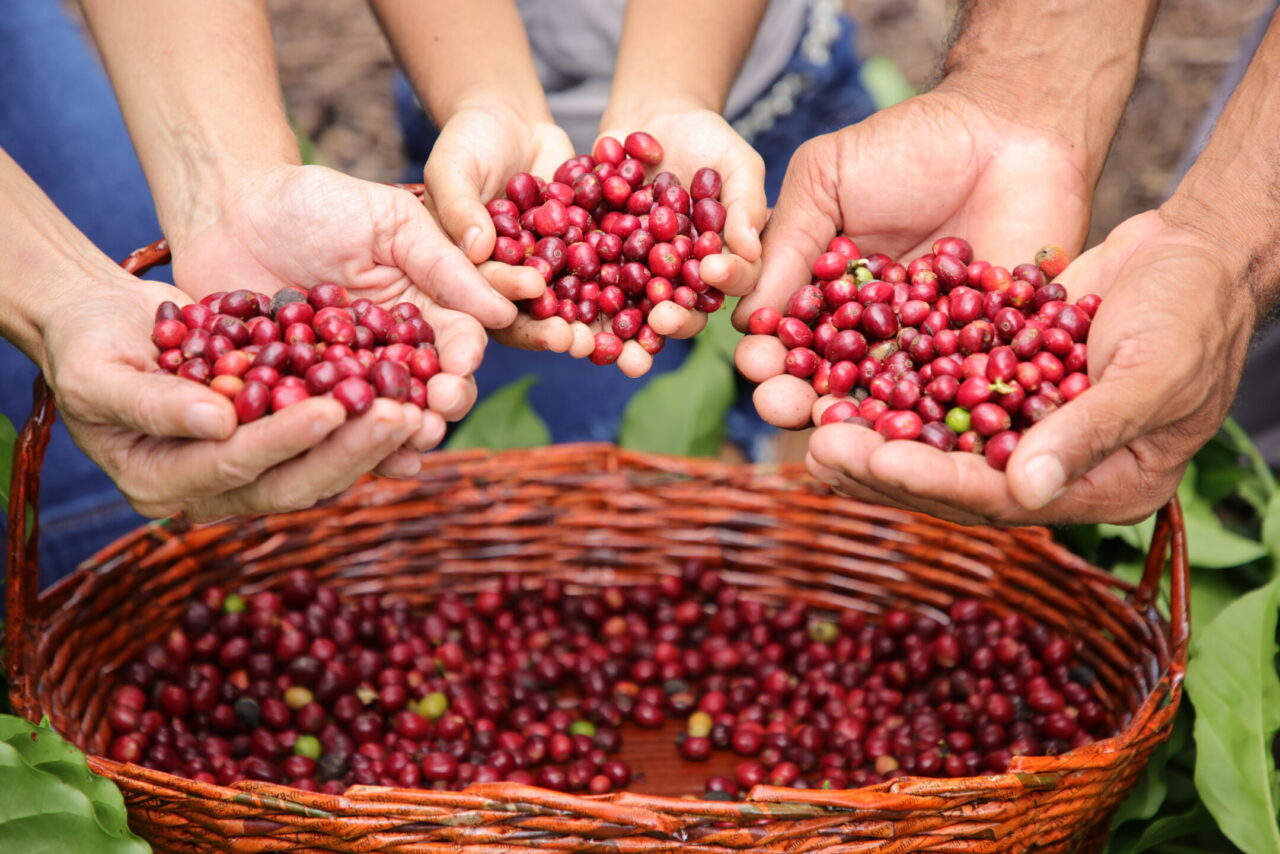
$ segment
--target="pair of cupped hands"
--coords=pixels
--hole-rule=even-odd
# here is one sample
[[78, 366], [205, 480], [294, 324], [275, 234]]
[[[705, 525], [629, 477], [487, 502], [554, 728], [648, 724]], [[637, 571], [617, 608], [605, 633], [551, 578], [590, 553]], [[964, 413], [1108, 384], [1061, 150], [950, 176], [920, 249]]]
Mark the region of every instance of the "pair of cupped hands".
[[[169, 235], [176, 289], [118, 275], [60, 311], [58, 323], [45, 332], [46, 371], [71, 432], [142, 514], [157, 517], [183, 511], [196, 520], [302, 508], [340, 492], [369, 470], [396, 477], [416, 474], [421, 458], [476, 401], [474, 379], [489, 334], [513, 346], [589, 355], [593, 336], [584, 325], [518, 316], [514, 301], [538, 296], [545, 285], [537, 271], [490, 262], [495, 235], [485, 206], [517, 171], [546, 176], [575, 153], [562, 130], [492, 110], [463, 110], [446, 123], [427, 163], [425, 205], [408, 192], [311, 165], [247, 166], [217, 198], [195, 206], [189, 226]], [[843, 494], [965, 522], [1023, 523], [1142, 518], [1171, 494], [1191, 454], [1222, 423], [1254, 319], [1252, 305], [1232, 293], [1224, 248], [1156, 211], [1124, 222], [1099, 246], [1077, 259], [1060, 278], [1073, 297], [1093, 292], [1105, 297], [1090, 334], [1090, 390], [1026, 434], [1004, 473], [992, 470], [980, 455], [944, 454], [919, 443], [886, 442], [871, 430], [841, 423], [822, 427], [810, 438], [810, 472]], [[609, 129], [614, 138], [645, 129], [665, 146], [664, 168], [687, 182], [698, 167], [711, 166], [722, 174], [726, 253], [703, 261], [701, 277], [731, 296], [742, 296], [733, 321], [742, 330], [750, 313], [764, 304], [782, 308], [792, 290], [809, 281], [809, 265], [837, 232], [850, 235], [864, 251], [914, 258], [945, 233], [964, 236], [981, 257], [1012, 268], [1049, 242], [1078, 251], [1086, 233], [1092, 191], [1076, 151], [1053, 134], [1021, 125], [943, 87], [805, 144], [794, 157], [768, 226], [761, 157], [714, 111], [665, 107], [634, 127]], [[267, 292], [331, 280], [376, 303], [414, 302], [434, 328], [443, 372], [430, 380], [428, 410], [382, 399], [350, 422], [339, 403], [316, 397], [239, 428], [230, 403], [206, 387], [153, 372], [152, 317], [157, 303], [238, 288]], [[792, 427], [808, 421], [806, 388], [797, 380], [771, 383], [759, 409]], [[670, 304], [649, 319], [657, 332], [686, 337], [700, 331], [707, 318]], [[739, 344], [738, 361], [757, 379], [784, 373], [761, 354], [772, 343], [750, 335]], [[650, 368], [650, 356], [630, 341], [618, 366], [634, 377]]]

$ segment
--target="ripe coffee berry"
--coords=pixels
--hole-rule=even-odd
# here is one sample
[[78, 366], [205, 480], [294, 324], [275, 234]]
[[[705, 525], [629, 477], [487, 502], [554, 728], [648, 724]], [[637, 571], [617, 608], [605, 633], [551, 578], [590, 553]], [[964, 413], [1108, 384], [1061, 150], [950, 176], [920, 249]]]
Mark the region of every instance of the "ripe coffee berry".
[[505, 264], [531, 266], [541, 273], [549, 288], [540, 296], [521, 302], [521, 311], [539, 321], [558, 317], [570, 323], [585, 322], [596, 336], [592, 362], [601, 366], [617, 362], [624, 342], [634, 340], [646, 353], [657, 354], [666, 340], [648, 325], [649, 312], [666, 301], [687, 309], [710, 313], [723, 306], [724, 294], [701, 278], [700, 260], [722, 251], [726, 210], [720, 200], [723, 183], [718, 171], [704, 167], [696, 171], [687, 190], [671, 172], [659, 172], [646, 184], [646, 167], [658, 167], [664, 155], [660, 143], [646, 132], [634, 132], [622, 142], [603, 136], [590, 154], [574, 157], [559, 166], [550, 183], [524, 172], [509, 178], [505, 199], [490, 201], [488, 209], [498, 236], [491, 259]]
[[272, 298], [245, 290], [207, 297], [202, 302], [179, 309], [172, 301], [160, 304], [152, 339], [162, 351], [157, 362], [162, 371], [206, 384], [233, 401], [240, 423], [247, 423], [316, 395], [337, 399], [353, 417], [367, 410], [378, 396], [427, 408], [426, 382], [441, 370], [433, 330], [412, 303], [400, 303], [387, 310], [364, 299], [351, 302], [345, 288], [325, 283], [306, 291], [285, 287]]
[[888, 439], [921, 441], [939, 450], [983, 454], [992, 466], [1003, 471], [1022, 433], [1089, 388], [1086, 339], [1101, 297], [1088, 294], [1069, 305], [1064, 286], [1051, 280], [1065, 269], [1067, 258], [1061, 247], [1047, 246], [1036, 255], [1036, 264], [1021, 264], [1011, 271], [974, 258], [973, 246], [957, 236], [935, 240], [931, 252], [900, 265], [879, 252], [863, 257], [853, 240], [838, 235], [812, 263], [813, 281], [796, 289], [783, 308], [762, 307], [748, 318], [749, 334], [776, 336], [787, 349], [783, 370], [810, 383], [818, 395], [832, 395], [837, 401], [819, 408], [822, 423], [867, 423]]

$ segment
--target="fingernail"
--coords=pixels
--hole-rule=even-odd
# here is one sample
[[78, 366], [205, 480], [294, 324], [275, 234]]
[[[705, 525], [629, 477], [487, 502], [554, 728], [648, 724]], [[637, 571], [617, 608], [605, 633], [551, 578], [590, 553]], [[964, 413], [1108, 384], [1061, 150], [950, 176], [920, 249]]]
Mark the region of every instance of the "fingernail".
[[481, 234], [481, 229], [477, 226], [471, 226], [464, 234], [461, 244], [461, 249], [470, 257], [470, 251], [476, 240], [478, 240]]
[[189, 430], [197, 437], [209, 439], [219, 439], [224, 438], [226, 434], [225, 427], [227, 423], [224, 412], [216, 404], [202, 401], [192, 404], [188, 410], [187, 417]]
[[1025, 506], [1029, 509], [1034, 510], [1042, 508], [1063, 495], [1066, 490], [1066, 474], [1060, 461], [1055, 455], [1045, 453], [1032, 458], [1024, 467], [1024, 476], [1029, 487]]
[[375, 424], [372, 433], [374, 440], [380, 443], [386, 441], [391, 437], [393, 433], [398, 431], [403, 426], [384, 421], [380, 421]]

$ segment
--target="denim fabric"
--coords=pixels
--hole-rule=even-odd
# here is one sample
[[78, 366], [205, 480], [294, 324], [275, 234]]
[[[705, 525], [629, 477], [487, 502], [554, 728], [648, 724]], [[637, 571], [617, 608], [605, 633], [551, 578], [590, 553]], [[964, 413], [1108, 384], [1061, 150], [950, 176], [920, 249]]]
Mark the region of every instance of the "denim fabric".
[[[583, 360], [572, 360], [558, 354], [531, 353], [491, 343], [477, 377], [481, 398], [505, 384], [534, 373], [540, 379], [530, 392], [530, 403], [547, 423], [554, 441], [616, 440], [621, 417], [632, 395], [658, 374], [680, 367], [691, 346], [687, 341], [669, 340], [657, 359], [653, 371], [640, 380], [630, 380], [615, 370], [601, 369]], [[854, 51], [855, 24], [845, 17], [827, 63], [816, 66], [798, 50], [781, 74], [800, 73], [809, 83], [795, 98], [795, 108], [752, 141], [767, 165], [766, 188], [771, 205], [776, 199], [787, 166], [794, 151], [809, 138], [861, 120], [875, 111], [873, 101], [858, 79], [859, 63]], [[408, 159], [404, 181], [420, 181], [423, 166], [438, 133], [417, 102], [406, 80], [400, 75], [395, 84], [396, 102]], [[729, 438], [755, 459], [773, 429], [758, 417], [751, 402], [750, 385], [739, 377], [739, 394], [728, 419]]]
[[[7, 0], [0, 25], [0, 145], [38, 183], [60, 209], [110, 257], [120, 258], [161, 235], [148, 189], [105, 75], [76, 25], [64, 14], [61, 3], [46, 0]], [[99, 548], [142, 523], [106, 475], [78, 449], [60, 422], [54, 429], [42, 476], [40, 527], [41, 581], [46, 584], [64, 575]], [[8, 343], [0, 339], [0, 411], [20, 429], [31, 408], [31, 388], [38, 371], [30, 361]]]

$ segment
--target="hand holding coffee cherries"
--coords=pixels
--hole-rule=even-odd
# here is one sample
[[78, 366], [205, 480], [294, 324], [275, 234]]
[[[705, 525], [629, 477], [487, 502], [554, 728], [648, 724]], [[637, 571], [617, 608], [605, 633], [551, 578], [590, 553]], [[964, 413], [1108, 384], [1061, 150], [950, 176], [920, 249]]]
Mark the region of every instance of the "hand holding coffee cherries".
[[354, 300], [364, 298], [388, 309], [400, 301], [414, 304], [435, 331], [442, 371], [432, 395], [432, 408], [447, 420], [459, 420], [474, 404], [476, 393], [471, 375], [480, 363], [486, 338], [481, 322], [494, 328], [510, 324], [516, 308], [490, 286], [458, 248], [447, 239], [419, 200], [404, 190], [356, 179], [321, 167], [276, 166], [264, 168], [238, 167], [236, 184], [213, 201], [209, 217], [198, 204], [180, 226], [170, 229], [175, 282], [194, 299], [237, 288], [272, 295], [286, 286], [306, 288], [324, 282], [339, 282]]
[[837, 234], [846, 234], [859, 245], [894, 258], [914, 258], [930, 252], [933, 242], [943, 235], [962, 235], [989, 260], [1008, 269], [1031, 259], [1038, 248], [1052, 241], [1074, 255], [1086, 235], [1091, 194], [1082, 152], [1051, 133], [1015, 123], [977, 103], [958, 86], [945, 81], [936, 90], [876, 113], [859, 124], [807, 141], [793, 157], [766, 232], [759, 285], [735, 310], [734, 324], [744, 332], [750, 313], [765, 305], [781, 310], [792, 292], [809, 279], [810, 265]]
[[155, 519], [182, 511], [197, 521], [244, 513], [266, 513], [305, 508], [344, 489], [375, 467], [384, 475], [413, 475], [421, 465], [416, 452], [401, 449], [404, 444], [422, 450], [442, 439], [444, 423], [412, 405], [377, 399], [361, 416], [349, 420], [340, 402], [323, 398], [308, 399], [237, 429], [236, 407], [217, 390], [157, 371], [156, 351], [151, 341], [157, 304], [172, 300], [189, 310], [192, 306], [177, 289], [134, 279], [117, 271], [82, 292], [57, 301], [43, 327], [42, 352], [37, 355], [72, 437], [113, 479], [138, 512]]
[[575, 329], [570, 353], [603, 365], [615, 363], [630, 377], [646, 373], [668, 334], [686, 337], [697, 333], [706, 321], [699, 313], [719, 310], [726, 294], [703, 276], [704, 272], [731, 288], [749, 287], [750, 277], [732, 257], [721, 254], [728, 212], [720, 200], [724, 185], [720, 172], [705, 166], [693, 172], [687, 190], [675, 174], [664, 170], [646, 181], [646, 166], [656, 167], [665, 160], [660, 142], [646, 132], [633, 132], [622, 142], [609, 136], [599, 138], [592, 154], [569, 159], [557, 168], [550, 182], [523, 172], [507, 181], [505, 196], [487, 204], [497, 234], [492, 260], [537, 271], [548, 286], [542, 295], [521, 305], [532, 321], [561, 320]]
[[878, 252], [862, 258], [854, 241], [841, 235], [813, 262], [814, 284], [801, 287], [789, 299], [784, 314], [768, 306], [756, 310], [747, 321], [752, 335], [777, 337], [753, 342], [748, 378], [762, 382], [754, 397], [763, 416], [783, 426], [803, 426], [810, 414], [821, 424], [848, 422], [874, 429], [887, 440], [918, 440], [942, 451], [984, 453], [990, 466], [1003, 471], [1022, 431], [1088, 388], [1086, 336], [1101, 299], [1089, 294], [1070, 306], [1064, 286], [1048, 280], [1066, 267], [1065, 251], [1049, 246], [1037, 254], [1037, 264], [1021, 264], [1011, 271], [974, 258], [971, 246], [963, 238], [941, 237], [928, 253], [903, 265]]
[[[704, 259], [699, 273], [705, 282], [728, 296], [743, 296], [753, 290], [759, 277], [761, 252], [760, 236], [767, 218], [767, 200], [764, 189], [765, 168], [761, 156], [714, 110], [668, 103], [650, 102], [643, 114], [629, 113], [622, 117], [607, 115], [603, 118], [604, 136], [624, 139], [631, 130], [642, 129], [662, 142], [662, 168], [675, 174], [693, 190], [693, 178], [701, 169], [713, 170], [723, 182], [717, 198], [724, 208], [723, 241], [725, 251], [709, 262]], [[673, 334], [694, 324], [694, 331], [700, 330], [706, 319], [673, 304], [652, 318], [659, 334]]]
[[820, 428], [810, 442], [809, 467], [816, 477], [855, 497], [921, 511], [967, 523], [1050, 524], [1102, 519], [1131, 522], [1147, 517], [1173, 494], [1190, 457], [1221, 426], [1236, 388], [1258, 309], [1237, 292], [1236, 261], [1196, 231], [1176, 224], [1160, 212], [1148, 212], [1123, 223], [1100, 245], [1071, 264], [1057, 280], [1074, 296], [1094, 292], [1104, 297], [1089, 330], [1089, 388], [1030, 427], [1010, 456], [1003, 476], [972, 454], [943, 454], [918, 443], [888, 442], [871, 431], [841, 423]]
[[[497, 235], [485, 202], [503, 194], [510, 176], [520, 172], [550, 176], [559, 165], [575, 155], [566, 133], [550, 121], [539, 121], [491, 102], [480, 108], [463, 107], [448, 118], [431, 150], [424, 172], [427, 206], [451, 240], [457, 244], [496, 290], [511, 301], [536, 298], [547, 288], [544, 279], [534, 270], [491, 261]], [[513, 324], [493, 331], [493, 338], [518, 348], [570, 352], [576, 340], [569, 323], [556, 318], [541, 322], [520, 313]], [[591, 341], [579, 342], [579, 349], [590, 351]]]

